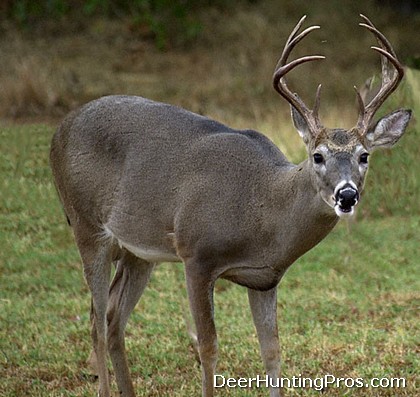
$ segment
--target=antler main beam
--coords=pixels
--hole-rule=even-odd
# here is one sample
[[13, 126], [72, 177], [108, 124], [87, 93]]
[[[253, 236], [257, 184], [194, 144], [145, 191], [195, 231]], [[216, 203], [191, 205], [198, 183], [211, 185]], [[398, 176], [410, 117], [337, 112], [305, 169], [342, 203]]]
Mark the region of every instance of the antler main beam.
[[[380, 32], [366, 16], [359, 14], [364, 22], [358, 24], [370, 31], [376, 38], [379, 45], [370, 47], [381, 55], [381, 86], [378, 92], [372, 100], [367, 104], [364, 103], [359, 91], [355, 88], [359, 106], [359, 115], [357, 125], [358, 129], [362, 135], [366, 134], [373, 117], [382, 104], [399, 85], [404, 75], [404, 69], [395, 52], [392, 46], [384, 34]], [[311, 26], [299, 33], [299, 32], [307, 16], [303, 16], [294, 28], [287, 40], [281, 56], [277, 64], [273, 77], [273, 85], [276, 91], [288, 101], [301, 115], [307, 123], [312, 133], [316, 134], [322, 126], [320, 122], [318, 113], [320, 104], [320, 98], [321, 84], [317, 89], [314, 108], [310, 110], [299, 96], [291, 91], [286, 82], [285, 75], [298, 66], [304, 63], [325, 59], [325, 57], [320, 55], [315, 55], [305, 56], [288, 62], [288, 58], [295, 46], [310, 33], [315, 30], [320, 28], [320, 26]]]
[[284, 78], [286, 74], [299, 65], [307, 62], [325, 59], [325, 56], [317, 55], [305, 56], [287, 63], [287, 60], [291, 52], [296, 45], [312, 31], [320, 28], [320, 26], [312, 26], [307, 28], [300, 33], [298, 33], [306, 17], [306, 14], [299, 21], [292, 31], [286, 43], [281, 56], [277, 64], [273, 77], [273, 85], [276, 91], [288, 101], [301, 115], [306, 121], [311, 130], [314, 134], [320, 129], [321, 125], [318, 115], [320, 100], [320, 95], [321, 85], [319, 85], [317, 90], [314, 108], [313, 111], [309, 109], [298, 95], [290, 90]]
[[[381, 57], [381, 65], [382, 69], [381, 78], [381, 86], [378, 92], [372, 100], [366, 105], [363, 100], [358, 90], [355, 88], [359, 105], [359, 116], [357, 126], [362, 135], [366, 134], [370, 123], [375, 113], [389, 96], [398, 86], [404, 75], [404, 70], [402, 65], [398, 59], [392, 46], [385, 36], [380, 32], [366, 16], [360, 14], [361, 18], [366, 22], [358, 24], [361, 26], [369, 30], [377, 39], [379, 46], [371, 46], [372, 49], [380, 53]], [[389, 68], [391, 63], [394, 69]]]

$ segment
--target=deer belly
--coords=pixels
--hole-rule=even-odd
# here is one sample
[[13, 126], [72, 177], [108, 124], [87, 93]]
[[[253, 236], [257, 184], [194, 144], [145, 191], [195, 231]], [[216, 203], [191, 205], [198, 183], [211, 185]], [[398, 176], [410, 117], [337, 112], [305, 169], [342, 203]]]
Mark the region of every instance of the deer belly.
[[276, 271], [270, 267], [238, 267], [229, 270], [223, 273], [220, 277], [231, 281], [237, 284], [253, 289], [257, 290], [264, 291], [271, 289], [277, 286], [284, 272], [280, 272]]
[[123, 247], [137, 257], [145, 260], [149, 262], [175, 262], [180, 261], [180, 258], [176, 255], [170, 252], [168, 252], [158, 248], [151, 247], [139, 245], [133, 245], [118, 239], [118, 242], [121, 247]]
[[143, 245], [138, 243], [134, 243], [128, 242], [124, 240], [117, 235], [110, 229], [108, 225], [103, 225], [103, 230], [101, 238], [105, 240], [109, 240], [114, 242], [118, 244], [120, 248], [124, 248], [135, 256], [146, 261], [151, 262], [159, 263], [160, 262], [179, 262], [181, 259], [173, 252], [167, 249], [160, 247], [154, 247], [147, 245]]

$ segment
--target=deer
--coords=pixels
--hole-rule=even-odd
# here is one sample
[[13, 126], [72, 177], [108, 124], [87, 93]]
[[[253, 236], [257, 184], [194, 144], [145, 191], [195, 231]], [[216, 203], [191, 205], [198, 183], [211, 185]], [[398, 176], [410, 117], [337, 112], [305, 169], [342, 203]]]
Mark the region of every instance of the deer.
[[[217, 359], [217, 341], [213, 300], [215, 281], [221, 278], [247, 288], [248, 299], [266, 373], [270, 380], [278, 379], [280, 371], [280, 353], [277, 318], [277, 286], [288, 268], [300, 257], [328, 235], [340, 219], [353, 215], [360, 200], [369, 163], [368, 157], [375, 149], [393, 146], [404, 133], [411, 117], [411, 110], [399, 109], [373, 122], [374, 115], [403, 79], [404, 70], [389, 41], [365, 15], [359, 25], [371, 32], [379, 44], [371, 48], [381, 55], [381, 86], [376, 95], [366, 104], [355, 87], [359, 107], [357, 124], [351, 129], [323, 127], [319, 117], [321, 84], [317, 89], [313, 109], [308, 108], [302, 99], [288, 87], [285, 76], [299, 65], [325, 58], [319, 55], [311, 55], [288, 61], [293, 48], [319, 25], [301, 29], [306, 16], [300, 19], [287, 40], [273, 76], [273, 88], [290, 104], [293, 123], [307, 149], [307, 159], [295, 165], [263, 134], [253, 130], [237, 130], [206, 117], [177, 107], [136, 96], [112, 95], [93, 100], [67, 116], [52, 137], [50, 160], [55, 186], [75, 239], [83, 265], [84, 276], [92, 296], [92, 341], [97, 363], [99, 396], [109, 397], [111, 392], [107, 361], [109, 353], [120, 396], [135, 397], [125, 349], [125, 328], [130, 315], [145, 290], [155, 265], [164, 262], [183, 262], [189, 306], [195, 326], [201, 370], [202, 397], [214, 396], [214, 377]], [[279, 397], [282, 389], [273, 383], [269, 388], [270, 397]], [[111, 279], [113, 263], [116, 267], [115, 276]]]

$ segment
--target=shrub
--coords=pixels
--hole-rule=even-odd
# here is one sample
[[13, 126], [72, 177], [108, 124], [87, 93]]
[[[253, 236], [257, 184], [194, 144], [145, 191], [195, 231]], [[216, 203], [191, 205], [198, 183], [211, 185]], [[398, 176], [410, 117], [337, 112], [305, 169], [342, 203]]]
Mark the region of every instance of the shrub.
[[[170, 44], [183, 44], [192, 40], [200, 33], [202, 27], [197, 16], [197, 12], [200, 8], [212, 6], [225, 7], [232, 7], [241, 0], [230, 2], [223, 0], [212, 1], [208, 0], [90, 0], [41, 0], [36, 2], [29, 0], [11, 0], [1, 4], [0, 9], [5, 17], [23, 27], [30, 27], [35, 24], [49, 20], [55, 20], [64, 16], [83, 17], [89, 18], [94, 15], [116, 18], [128, 16], [131, 23], [134, 27], [147, 28], [153, 36], [158, 47], [163, 48]], [[245, 0], [252, 3], [252, 0]]]

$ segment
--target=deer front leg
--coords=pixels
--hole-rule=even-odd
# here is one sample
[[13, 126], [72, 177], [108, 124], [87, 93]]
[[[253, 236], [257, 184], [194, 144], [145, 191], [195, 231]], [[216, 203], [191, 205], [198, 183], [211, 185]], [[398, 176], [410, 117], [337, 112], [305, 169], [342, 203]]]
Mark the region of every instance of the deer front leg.
[[201, 364], [202, 376], [202, 397], [213, 397], [213, 383], [214, 375], [217, 359], [217, 336], [214, 322], [213, 307], [213, 302], [214, 280], [210, 280], [209, 273], [201, 272], [197, 264], [186, 264], [186, 276], [188, 295], [192, 316], [196, 325], [198, 349]]
[[[248, 289], [248, 296], [253, 319], [256, 329], [260, 346], [261, 356], [268, 376], [272, 379], [271, 384], [276, 385], [279, 377], [280, 369], [280, 353], [277, 322], [277, 287], [266, 291], [259, 291]], [[280, 389], [276, 387], [270, 387], [270, 397], [280, 397]]]

